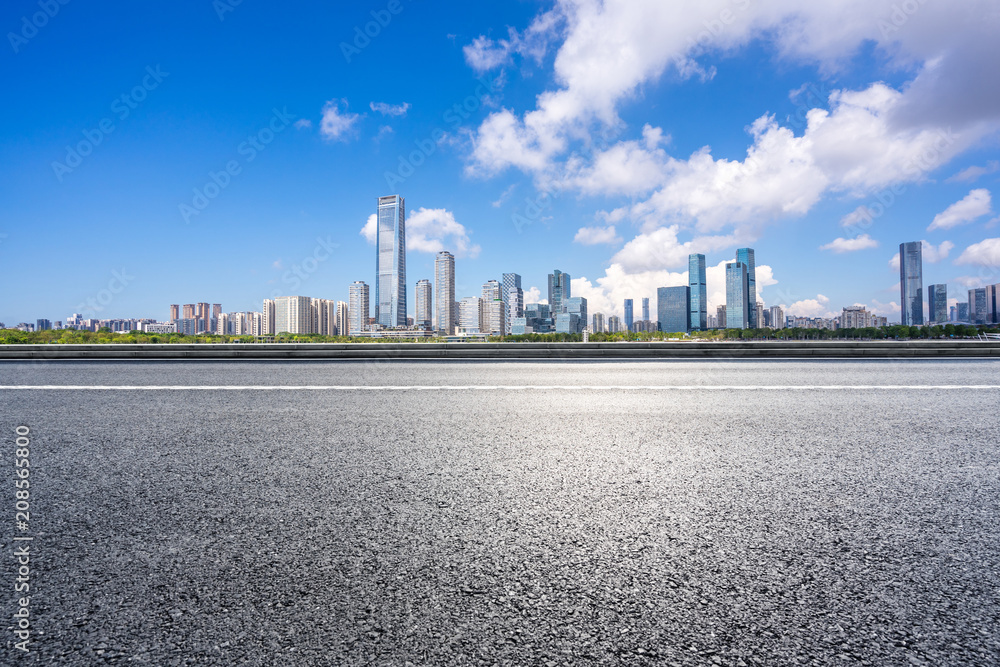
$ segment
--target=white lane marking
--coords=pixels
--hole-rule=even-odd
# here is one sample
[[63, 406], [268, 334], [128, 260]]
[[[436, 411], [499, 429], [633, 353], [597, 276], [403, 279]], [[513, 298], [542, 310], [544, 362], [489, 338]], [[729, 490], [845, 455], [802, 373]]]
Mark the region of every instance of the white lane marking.
[[248, 385], [240, 386], [218, 385], [142, 385], [122, 386], [100, 385], [0, 385], [1, 390], [141, 391], [522, 391], [526, 390], [621, 391], [686, 391], [701, 390], [726, 391], [769, 390], [994, 390], [1000, 389], [1000, 385]]

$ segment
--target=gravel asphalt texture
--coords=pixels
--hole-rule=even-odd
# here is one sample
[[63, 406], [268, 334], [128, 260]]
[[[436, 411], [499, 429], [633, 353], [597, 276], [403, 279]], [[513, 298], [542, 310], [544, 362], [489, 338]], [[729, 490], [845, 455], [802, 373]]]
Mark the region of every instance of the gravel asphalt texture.
[[[3, 448], [0, 596], [0, 665], [866, 665], [1000, 665], [1000, 389], [679, 390], [499, 389], [417, 391], [136, 391], [0, 390]], [[0, 385], [869, 385], [1000, 384], [1000, 361], [694, 362], [61, 362], [0, 364]], [[14, 650], [14, 428], [31, 428], [31, 654]]]

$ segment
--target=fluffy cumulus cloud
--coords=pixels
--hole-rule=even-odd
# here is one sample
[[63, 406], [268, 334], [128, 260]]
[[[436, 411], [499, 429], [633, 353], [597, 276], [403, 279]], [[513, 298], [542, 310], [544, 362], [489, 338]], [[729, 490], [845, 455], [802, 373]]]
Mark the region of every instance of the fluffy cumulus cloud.
[[[475, 258], [481, 250], [480, 246], [471, 242], [468, 232], [464, 226], [456, 221], [453, 213], [445, 209], [434, 209], [420, 208], [408, 215], [406, 222], [406, 246], [408, 251], [435, 253], [445, 250], [452, 252], [459, 257]], [[359, 233], [373, 246], [377, 239], [377, 214], [371, 214]]]
[[547, 299], [542, 299], [542, 295], [540, 290], [536, 285], [524, 290], [524, 304], [533, 303], [547, 303]]
[[874, 248], [878, 247], [878, 242], [870, 237], [868, 234], [863, 234], [853, 238], [837, 238], [830, 242], [819, 247], [820, 250], [828, 250], [838, 254]]
[[819, 293], [815, 298], [805, 299], [792, 303], [785, 308], [785, 312], [787, 316], [808, 317], [815, 317], [830, 318], [836, 315], [829, 307], [829, 298]]
[[617, 236], [614, 224], [606, 227], [583, 227], [578, 230], [574, 238], [574, 242], [584, 245], [615, 244], [620, 243], [621, 239]]
[[[948, 257], [950, 251], [954, 248], [954, 244], [949, 241], [944, 241], [937, 246], [934, 245], [925, 240], [922, 240], [921, 255], [923, 262], [930, 263], [936, 263]], [[889, 265], [893, 270], [898, 270], [900, 266], [899, 252], [897, 252], [889, 261]]]
[[383, 102], [370, 102], [370, 107], [372, 111], [377, 112], [385, 116], [400, 117], [405, 116], [410, 107], [410, 103], [405, 103], [394, 105]]
[[346, 140], [349, 136], [352, 129], [359, 118], [358, 114], [348, 113], [346, 100], [331, 100], [324, 104], [320, 126], [320, 132], [323, 137], [332, 140]]
[[971, 265], [975, 265], [1000, 269], [1000, 238], [990, 238], [977, 243], [973, 244], [966, 248], [955, 262], [956, 264]]
[[927, 230], [932, 231], [938, 229], [947, 229], [973, 221], [992, 212], [991, 203], [991, 193], [986, 189], [981, 188], [970, 191], [968, 195], [961, 200], [949, 206], [935, 217]]
[[528, 58], [538, 63], [544, 56], [551, 40], [555, 37], [562, 18], [562, 13], [558, 10], [552, 10], [537, 16], [523, 33], [512, 27], [508, 27], [508, 35], [506, 39], [492, 39], [481, 35], [464, 47], [463, 51], [467, 64], [477, 72], [482, 73], [502, 66], [510, 62], [515, 54]]

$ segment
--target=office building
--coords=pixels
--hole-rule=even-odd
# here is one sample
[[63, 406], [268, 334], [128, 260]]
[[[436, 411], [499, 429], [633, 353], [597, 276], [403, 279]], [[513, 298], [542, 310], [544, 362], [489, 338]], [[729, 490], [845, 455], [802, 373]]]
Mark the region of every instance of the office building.
[[956, 321], [961, 322], [969, 322], [969, 302], [959, 302], [956, 306]]
[[927, 287], [928, 315], [930, 323], [945, 323], [948, 319], [947, 288], [946, 284], [934, 284]]
[[479, 297], [465, 297], [460, 302], [460, 310], [458, 328], [460, 334], [477, 334], [481, 333], [482, 309], [481, 305], [482, 301]]
[[496, 280], [489, 280], [482, 287], [481, 307], [482, 317], [480, 325], [480, 333], [498, 336], [505, 335], [504, 316], [505, 305], [503, 300], [501, 283]]
[[533, 333], [547, 333], [553, 331], [555, 327], [555, 323], [552, 317], [551, 309], [548, 304], [539, 304], [526, 304], [524, 308], [524, 314], [527, 326], [531, 328]]
[[662, 287], [657, 289], [658, 329], [663, 332], [680, 333], [688, 333], [691, 329], [691, 289], [689, 284], [684, 286]]
[[592, 331], [595, 333], [601, 333], [605, 332], [604, 315], [601, 313], [595, 313], [592, 317]]
[[514, 318], [524, 317], [524, 303], [523, 290], [521, 286], [521, 275], [514, 273], [504, 273], [502, 276], [502, 299], [505, 305], [504, 309], [505, 327], [505, 331], [510, 331], [510, 324]]
[[551, 309], [551, 313], [553, 317], [560, 313], [565, 312], [564, 303], [565, 299], [571, 298], [571, 280], [570, 275], [554, 269], [553, 273], [548, 275], [548, 301]]
[[866, 308], [862, 306], [844, 307], [839, 320], [839, 328], [868, 328], [873, 326], [873, 322], [872, 313], [868, 312]]
[[924, 324], [923, 311], [922, 278], [922, 241], [900, 243], [899, 252], [901, 303], [901, 324], [905, 326], [918, 326]]
[[440, 335], [454, 335], [455, 331], [457, 307], [455, 309], [455, 258], [450, 252], [442, 251], [437, 253], [435, 261], [435, 280], [434, 285], [435, 291], [434, 302], [436, 306], [436, 313], [434, 326]]
[[607, 321], [607, 333], [617, 333], [622, 332], [622, 322], [620, 318], [615, 315], [610, 315]]
[[[582, 333], [586, 327], [588, 320], [587, 299], [582, 297], [572, 297], [564, 300], [564, 306], [565, 312], [556, 315], [556, 331], [562, 333]], [[560, 329], [560, 316], [569, 316], [562, 320], [562, 329]]]
[[650, 321], [650, 313], [649, 300], [648, 296], [641, 299], [642, 317], [642, 321]]
[[741, 328], [758, 328], [757, 313], [755, 306], [757, 302], [757, 296], [755, 276], [755, 251], [751, 248], [739, 248], [736, 254], [736, 262], [744, 265], [747, 276], [746, 302], [745, 307], [748, 322], [747, 326]]
[[716, 313], [717, 327], [720, 328], [725, 329], [727, 324], [726, 317], [726, 306], [718, 306]]
[[633, 300], [631, 299], [624, 299], [624, 326], [626, 331], [632, 331], [634, 323]]
[[769, 309], [770, 315], [770, 326], [774, 329], [781, 329], [785, 328], [785, 316], [783, 310], [780, 306], [773, 306]]
[[368, 330], [369, 311], [370, 306], [369, 301], [369, 286], [362, 281], [356, 281], [349, 287], [348, 328], [349, 335], [359, 332], [363, 332]]
[[690, 254], [689, 259], [690, 320], [691, 329], [698, 331], [709, 328], [707, 322], [707, 294], [706, 261], [705, 254]]
[[416, 303], [414, 325], [416, 328], [427, 329], [432, 329], [432, 286], [429, 280], [425, 279], [421, 279], [416, 284], [415, 295]]
[[750, 325], [749, 303], [748, 298], [749, 282], [746, 264], [737, 261], [726, 264], [726, 327], [732, 329], [747, 329]]
[[39, 331], [48, 330], [52, 329], [51, 321], [47, 319], [36, 319], [35, 331]]
[[378, 197], [376, 236], [377, 257], [375, 294], [376, 322], [384, 328], [405, 327], [407, 323], [406, 277], [405, 227], [405, 199], [397, 195]]
[[990, 324], [994, 324], [1000, 322], [1000, 316], [998, 316], [998, 291], [1000, 291], [1000, 284], [988, 285], [984, 287], [986, 298], [986, 310], [985, 323]]

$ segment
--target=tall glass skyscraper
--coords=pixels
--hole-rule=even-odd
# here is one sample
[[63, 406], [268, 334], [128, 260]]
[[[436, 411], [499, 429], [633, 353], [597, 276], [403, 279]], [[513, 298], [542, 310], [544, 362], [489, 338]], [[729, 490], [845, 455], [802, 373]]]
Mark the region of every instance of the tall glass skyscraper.
[[691, 290], [690, 286], [679, 286], [675, 287], [662, 287], [657, 289], [657, 306], [659, 330], [666, 332], [676, 332], [687, 333], [691, 327], [690, 294]]
[[930, 322], [935, 323], [943, 323], [948, 321], [947, 288], [947, 284], [937, 284], [935, 285], [930, 285], [927, 290], [928, 302], [928, 314]]
[[749, 282], [747, 268], [742, 262], [726, 263], [726, 328], [745, 329], [749, 327], [749, 306], [747, 297], [749, 289]]
[[436, 315], [434, 325], [437, 331], [444, 335], [454, 335], [456, 326], [455, 289], [455, 258], [450, 252], [442, 251], [437, 253], [435, 261], [435, 293]]
[[748, 328], [758, 328], [756, 304], [757, 304], [757, 296], [755, 280], [755, 251], [751, 248], [739, 248], [736, 254], [736, 262], [741, 263], [746, 267], [747, 279], [746, 302], [746, 308], [748, 315]]
[[624, 324], [627, 331], [632, 331], [634, 322], [633, 303], [633, 299], [624, 299]]
[[707, 330], [707, 295], [706, 262], [705, 254], [690, 254], [689, 259], [690, 320], [690, 329], [698, 331]]
[[514, 273], [504, 273], [502, 276], [502, 299], [505, 305], [504, 313], [505, 317], [504, 333], [510, 333], [512, 320], [524, 316], [524, 305], [523, 290], [521, 286], [521, 275]]
[[650, 315], [649, 298], [645, 297], [641, 299], [642, 315], [642, 321], [650, 321]]
[[554, 269], [553, 273], [548, 275], [548, 299], [551, 309], [551, 313], [553, 318], [558, 314], [565, 311], [565, 300], [571, 298], [571, 280], [570, 275]]
[[378, 197], [376, 245], [377, 249], [376, 282], [375, 286], [376, 322], [383, 327], [398, 327], [407, 325], [405, 237], [405, 199], [397, 195]]
[[922, 241], [911, 242], [901, 243], [899, 249], [901, 304], [901, 324], [906, 326], [924, 325], [923, 310], [922, 279]]

